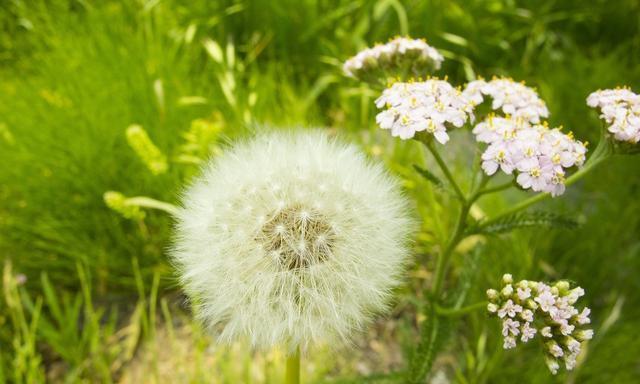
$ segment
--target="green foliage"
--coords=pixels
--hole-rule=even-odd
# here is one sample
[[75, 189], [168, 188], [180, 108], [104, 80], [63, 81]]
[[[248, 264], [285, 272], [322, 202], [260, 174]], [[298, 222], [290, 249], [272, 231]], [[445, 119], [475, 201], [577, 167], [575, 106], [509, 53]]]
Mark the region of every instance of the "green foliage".
[[443, 188], [444, 186], [443, 182], [434, 174], [426, 169], [414, 164], [413, 166], [416, 171], [417, 172], [425, 179], [430, 182], [436, 187], [439, 188]]
[[[4, 265], [3, 298], [0, 302], [0, 382], [40, 382], [52, 380], [109, 382], [125, 374], [142, 350], [153, 350], [150, 367], [163, 347], [151, 348], [161, 321], [172, 334], [181, 300], [169, 300], [174, 286], [164, 252], [170, 241], [171, 220], [165, 212], [141, 208], [172, 209], [180, 190], [206, 158], [223, 151], [226, 142], [271, 125], [325, 126], [354, 140], [400, 176], [423, 224], [416, 242], [417, 260], [398, 306], [408, 318], [414, 314], [410, 304], [424, 287], [425, 273], [454, 219], [451, 195], [438, 193], [442, 183], [416, 144], [393, 139], [374, 125], [376, 91], [341, 77], [341, 62], [365, 46], [406, 32], [415, 37], [425, 37], [445, 54], [444, 72], [458, 85], [476, 76], [509, 75], [535, 85], [551, 109], [551, 121], [590, 141], [597, 140], [599, 122], [583, 101], [595, 89], [627, 84], [640, 91], [640, 30], [638, 1], [471, 0], [389, 1], [340, 0], [226, 1], [29, 1], [11, 0], [0, 3], [0, 184], [0, 259]], [[442, 346], [445, 356], [432, 365], [458, 382], [512, 383], [526, 378], [534, 384], [555, 381], [632, 383], [638, 374], [638, 344], [630, 336], [637, 327], [640, 256], [639, 156], [604, 163], [585, 181], [569, 187], [565, 196], [546, 203], [545, 213], [520, 214], [482, 228], [482, 218], [500, 212], [528, 194], [516, 191], [484, 196], [471, 210], [482, 232], [501, 235], [473, 238], [478, 254], [459, 250], [452, 260], [454, 273], [468, 284], [455, 293], [469, 302], [483, 300], [484, 290], [508, 270], [520, 278], [554, 279], [564, 277], [581, 282], [593, 310], [596, 335], [607, 325], [604, 335], [590, 344], [587, 357], [572, 377], [551, 379], [535, 350], [502, 351], [498, 329], [478, 313], [465, 318]], [[194, 383], [204, 381], [213, 372], [241, 383], [250, 363], [231, 366], [236, 354], [219, 352], [210, 368], [204, 334], [193, 330]], [[455, 132], [444, 156], [457, 176], [468, 177], [475, 152], [463, 132]], [[126, 129], [135, 124], [145, 128], [130, 141]], [[555, 227], [573, 227], [577, 216], [581, 225], [568, 232]], [[346, 368], [336, 376], [352, 377], [354, 372]], [[411, 321], [398, 322], [412, 335]], [[157, 380], [157, 369], [150, 369], [149, 376]], [[120, 191], [105, 200], [106, 191]], [[510, 231], [535, 225], [531, 231]], [[619, 316], [610, 317], [619, 302]]]
[[533, 211], [531, 212], [519, 212], [501, 218], [485, 225], [481, 222], [474, 227], [469, 229], [467, 233], [474, 234], [478, 233], [483, 234], [493, 234], [506, 233], [516, 229], [532, 227], [563, 228], [574, 229], [579, 225], [578, 221], [565, 215], [541, 211]]

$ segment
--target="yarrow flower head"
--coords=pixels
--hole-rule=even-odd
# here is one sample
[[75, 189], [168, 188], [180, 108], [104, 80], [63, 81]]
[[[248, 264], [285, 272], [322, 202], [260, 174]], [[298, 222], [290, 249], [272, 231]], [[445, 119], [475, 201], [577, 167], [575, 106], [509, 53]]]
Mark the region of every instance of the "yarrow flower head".
[[585, 160], [586, 144], [574, 139], [572, 133], [566, 134], [558, 128], [549, 128], [546, 123], [532, 125], [522, 118], [506, 117], [497, 117], [491, 114], [487, 119], [477, 124], [473, 130], [477, 141], [489, 144], [482, 156], [482, 167], [487, 175], [493, 175], [499, 170], [507, 174], [517, 173], [516, 181], [522, 188], [548, 192], [555, 196], [564, 193], [565, 187], [564, 182], [567, 170], [574, 166], [582, 166]]
[[381, 166], [370, 162], [353, 146], [344, 144], [319, 132], [307, 133], [270, 133], [237, 145], [212, 161], [197, 180], [184, 192], [183, 207], [178, 215], [177, 232], [172, 257], [179, 271], [180, 279], [195, 308], [196, 314], [224, 343], [243, 338], [259, 349], [278, 345], [291, 349], [319, 341], [333, 343], [348, 340], [353, 331], [360, 329], [371, 320], [372, 314], [385, 309], [392, 289], [398, 283], [408, 256], [406, 241], [413, 225], [397, 182], [388, 175]]
[[548, 285], [542, 282], [522, 280], [518, 282], [514, 282], [510, 274], [506, 274], [503, 278], [503, 286], [499, 291], [491, 289], [486, 292], [489, 302], [487, 309], [490, 314], [499, 318], [502, 322], [503, 345], [505, 349], [516, 348], [518, 338], [525, 343], [539, 335], [544, 345], [545, 362], [552, 373], [556, 375], [562, 361], [568, 371], [575, 367], [577, 357], [580, 353], [582, 344], [593, 337], [593, 330], [581, 328], [583, 325], [591, 323], [589, 317], [590, 309], [585, 307], [580, 312], [574, 305], [580, 297], [584, 295], [584, 290], [579, 287], [573, 287], [566, 281], [560, 281], [552, 285]]
[[469, 120], [473, 120], [473, 105], [462, 94], [460, 90], [455, 88], [446, 81], [433, 78], [425, 81], [407, 82], [396, 82], [386, 89], [375, 102], [377, 107], [384, 110], [376, 116], [376, 123], [383, 129], [390, 129], [393, 136], [408, 139], [413, 138], [416, 132], [425, 131], [433, 135], [438, 142], [444, 144], [450, 139], [446, 131], [451, 127], [461, 127]]
[[342, 69], [346, 75], [365, 81], [377, 81], [408, 74], [412, 76], [425, 76], [439, 69], [444, 58], [436, 49], [428, 45], [425, 39], [412, 39], [405, 37], [397, 37], [384, 44], [377, 44], [371, 48], [367, 48], [345, 62]]
[[600, 109], [601, 113], [601, 118], [609, 125], [607, 129], [613, 136], [615, 140], [635, 144], [640, 141], [640, 95], [634, 93], [630, 90], [625, 88], [617, 88], [597, 91], [590, 94], [587, 99], [588, 106]]
[[482, 103], [488, 95], [492, 100], [491, 108], [496, 111], [500, 110], [505, 114], [518, 118], [531, 123], [539, 123], [541, 119], [549, 116], [549, 112], [547, 107], [543, 100], [541, 100], [535, 90], [527, 86], [522, 82], [516, 82], [512, 79], [508, 78], [494, 78], [489, 81], [481, 79], [468, 83], [463, 92], [465, 96], [471, 100], [477, 105]]

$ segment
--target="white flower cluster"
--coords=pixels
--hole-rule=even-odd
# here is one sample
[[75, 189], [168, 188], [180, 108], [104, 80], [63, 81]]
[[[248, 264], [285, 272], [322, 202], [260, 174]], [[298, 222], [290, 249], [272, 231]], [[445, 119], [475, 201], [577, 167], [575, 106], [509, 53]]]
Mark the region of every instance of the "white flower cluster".
[[404, 139], [411, 139], [418, 131], [426, 131], [432, 134], [438, 142], [445, 144], [449, 139], [447, 132], [447, 123], [456, 127], [462, 127], [468, 119], [473, 120], [473, 105], [464, 96], [460, 90], [455, 88], [445, 80], [433, 79], [417, 82], [397, 82], [387, 88], [375, 102], [377, 107], [384, 110], [376, 116], [376, 122], [382, 129], [391, 129], [392, 135]]
[[575, 367], [577, 357], [581, 350], [581, 343], [593, 337], [593, 329], [583, 329], [582, 326], [590, 323], [590, 309], [585, 307], [580, 311], [574, 306], [578, 299], [584, 295], [584, 290], [579, 287], [572, 288], [567, 281], [560, 281], [551, 286], [541, 282], [529, 281], [524, 280], [514, 283], [511, 274], [504, 274], [503, 279], [503, 288], [499, 291], [490, 288], [487, 292], [489, 303], [487, 308], [490, 313], [502, 320], [502, 333], [504, 337], [504, 348], [508, 349], [516, 347], [518, 337], [523, 343], [533, 339], [537, 333], [543, 339], [546, 364], [552, 373], [556, 375], [562, 360], [567, 370], [571, 370]]
[[521, 83], [509, 78], [494, 78], [488, 82], [482, 79], [468, 83], [464, 90], [464, 94], [477, 105], [483, 102], [486, 96], [490, 96], [492, 100], [491, 109], [496, 110], [501, 109], [503, 113], [533, 123], [539, 123], [541, 119], [549, 116], [549, 112], [545, 103], [539, 97], [535, 90]]
[[640, 95], [633, 93], [631, 90], [623, 88], [614, 89], [600, 90], [590, 94], [587, 99], [587, 104], [591, 107], [600, 109], [602, 118], [609, 124], [608, 131], [613, 134], [616, 140], [627, 142], [634, 144], [640, 142]]
[[550, 129], [546, 123], [532, 125], [522, 118], [504, 117], [498, 117], [490, 115], [487, 119], [475, 126], [473, 132], [476, 136], [477, 141], [490, 144], [482, 155], [482, 168], [489, 175], [493, 175], [499, 168], [506, 174], [518, 173], [516, 181], [522, 188], [548, 192], [555, 196], [562, 194], [565, 189], [564, 181], [566, 169], [575, 166], [580, 166], [585, 162], [586, 145], [574, 139], [571, 133], [565, 134], [558, 128]]
[[439, 69], [444, 58], [436, 49], [428, 45], [424, 39], [412, 39], [404, 37], [398, 37], [385, 44], [377, 44], [371, 48], [367, 48], [345, 62], [343, 68], [346, 75], [362, 80], [374, 77], [391, 77], [408, 73], [415, 76], [425, 76]]

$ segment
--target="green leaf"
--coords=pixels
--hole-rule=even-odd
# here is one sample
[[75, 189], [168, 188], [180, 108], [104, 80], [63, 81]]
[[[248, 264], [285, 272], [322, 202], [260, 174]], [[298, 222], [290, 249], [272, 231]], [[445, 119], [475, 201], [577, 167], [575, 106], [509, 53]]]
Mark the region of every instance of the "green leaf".
[[405, 382], [412, 383], [424, 383], [426, 378], [430, 373], [435, 358], [448, 339], [449, 333], [454, 323], [438, 317], [434, 310], [428, 311], [428, 317], [421, 326], [421, 332], [419, 344], [411, 357], [408, 375]]
[[478, 225], [471, 228], [468, 232], [470, 234], [478, 233], [485, 234], [494, 234], [510, 232], [515, 229], [531, 227], [539, 227], [562, 228], [573, 229], [579, 226], [579, 222], [575, 218], [549, 212], [538, 211], [532, 212], [521, 212], [510, 215], [488, 225], [482, 225], [481, 221]]
[[426, 169], [414, 164], [413, 167], [420, 175], [440, 189], [444, 188], [444, 185], [442, 181], [434, 174]]

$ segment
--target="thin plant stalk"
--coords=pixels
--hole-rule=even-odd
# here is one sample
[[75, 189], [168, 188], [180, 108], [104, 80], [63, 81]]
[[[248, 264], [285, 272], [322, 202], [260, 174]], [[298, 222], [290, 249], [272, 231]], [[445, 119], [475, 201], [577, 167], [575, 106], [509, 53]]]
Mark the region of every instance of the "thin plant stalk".
[[175, 205], [144, 196], [138, 196], [134, 197], [127, 198], [127, 204], [133, 205], [141, 207], [160, 210], [165, 212], [175, 217], [180, 209]]
[[286, 365], [285, 384], [300, 384], [300, 349], [301, 348], [297, 347], [294, 353], [288, 356], [286, 361]]

